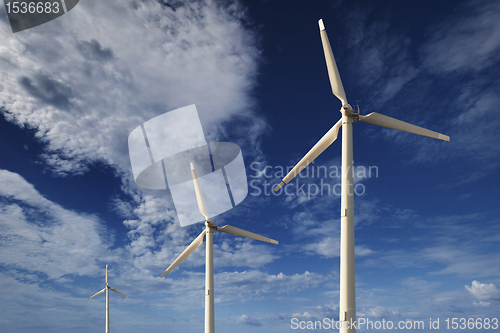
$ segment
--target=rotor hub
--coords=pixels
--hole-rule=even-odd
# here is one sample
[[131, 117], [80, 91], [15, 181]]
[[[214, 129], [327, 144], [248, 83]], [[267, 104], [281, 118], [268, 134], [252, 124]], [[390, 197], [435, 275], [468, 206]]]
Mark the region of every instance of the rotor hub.
[[343, 108], [340, 110], [341, 113], [347, 116], [352, 116], [354, 114], [354, 110], [352, 108], [349, 104], [345, 104], [341, 107]]

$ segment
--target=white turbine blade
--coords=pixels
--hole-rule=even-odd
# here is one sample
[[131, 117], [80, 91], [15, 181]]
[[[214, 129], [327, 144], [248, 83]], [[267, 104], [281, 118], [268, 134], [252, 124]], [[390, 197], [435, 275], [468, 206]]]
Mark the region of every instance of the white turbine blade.
[[347, 104], [346, 96], [340, 76], [336, 63], [329, 41], [322, 19], [318, 21], [320, 29], [320, 33], [326, 61], [328, 72], [333, 94], [340, 99], [343, 105]]
[[106, 266], [105, 281], [107, 285], [108, 283], [108, 265], [106, 265]]
[[394, 129], [412, 133], [442, 140], [450, 141], [450, 137], [418, 126], [410, 124], [406, 122], [398, 120], [394, 118], [374, 112], [364, 116], [359, 115], [359, 120], [368, 123]]
[[110, 289], [111, 290], [127, 298], [128, 298], [128, 297], [117, 290], [113, 288], [109, 287]]
[[194, 184], [197, 201], [200, 213], [208, 220], [209, 218], [208, 212], [205, 203], [201, 189], [197, 177], [194, 167], [194, 166], [192, 162], [190, 163], [193, 182]]
[[278, 241], [259, 235], [239, 228], [228, 225], [226, 225], [222, 227], [218, 227], [217, 230], [220, 231], [231, 234], [249, 238], [258, 240], [275, 244], [278, 244]]
[[277, 191], [283, 186], [288, 183], [299, 173], [304, 169], [316, 158], [327, 148], [335, 141], [338, 136], [339, 129], [342, 125], [342, 119], [340, 119], [313, 147], [295, 166], [283, 179], [282, 182], [273, 190]]
[[107, 289], [105, 287], [104, 289], [93, 295], [92, 297], [88, 298], [89, 299], [90, 299], [102, 293]]
[[186, 258], [196, 249], [203, 243], [203, 238], [206, 232], [206, 228], [178, 257], [167, 269], [161, 276], [162, 279], [166, 274], [170, 272], [180, 263]]

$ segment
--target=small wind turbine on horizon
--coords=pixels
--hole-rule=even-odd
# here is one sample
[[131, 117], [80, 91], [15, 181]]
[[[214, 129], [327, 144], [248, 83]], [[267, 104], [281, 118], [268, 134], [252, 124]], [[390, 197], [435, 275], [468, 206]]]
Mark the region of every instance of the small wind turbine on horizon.
[[356, 329], [347, 324], [356, 321], [355, 288], [355, 258], [354, 235], [354, 216], [353, 177], [352, 173], [353, 159], [352, 125], [354, 120], [358, 120], [380, 126], [386, 127], [446, 141], [451, 140], [448, 136], [432, 131], [374, 112], [364, 116], [356, 113], [348, 103], [341, 79], [323, 22], [319, 20], [319, 26], [328, 72], [333, 94], [342, 102], [341, 118], [316, 144], [282, 180], [275, 190], [276, 191], [289, 182], [328, 147], [336, 140], [340, 128], [342, 127], [342, 155], [341, 198], [340, 276], [340, 290], [339, 321], [343, 323], [340, 333], [355, 333]]
[[106, 287], [100, 291], [89, 298], [87, 299], [89, 300], [102, 293], [106, 290], [106, 331], [104, 332], [108, 333], [110, 332], [109, 327], [109, 290], [111, 290], [127, 298], [129, 298], [128, 297], [117, 290], [113, 288], [108, 285], [108, 265], [106, 265], [106, 270], [105, 277]]
[[195, 193], [200, 213], [206, 218], [205, 228], [202, 232], [178, 257], [166, 270], [161, 276], [162, 279], [166, 274], [170, 272], [180, 263], [185, 259], [196, 249], [202, 244], [204, 236], [206, 235], [206, 250], [205, 303], [205, 333], [214, 333], [214, 282], [213, 259], [213, 232], [217, 230], [222, 232], [258, 240], [275, 244], [278, 244], [278, 241], [228, 225], [221, 227], [214, 225], [210, 219], [194, 167], [193, 163], [190, 163], [192, 177], [194, 185]]

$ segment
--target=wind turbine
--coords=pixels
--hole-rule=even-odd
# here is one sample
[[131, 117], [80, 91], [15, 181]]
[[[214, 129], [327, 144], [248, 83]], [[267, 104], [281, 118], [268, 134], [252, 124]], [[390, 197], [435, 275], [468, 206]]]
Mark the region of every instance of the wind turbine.
[[113, 288], [108, 285], [108, 265], [106, 265], [106, 270], [105, 277], [106, 287], [100, 291], [89, 298], [89, 300], [94, 297], [106, 291], [106, 331], [104, 332], [108, 333], [110, 332], [109, 327], [109, 290], [111, 290], [127, 298], [129, 298], [128, 297], [117, 290]]
[[205, 297], [205, 333], [214, 333], [214, 282], [213, 259], [213, 231], [218, 231], [271, 243], [278, 244], [278, 241], [228, 225], [222, 227], [214, 226], [209, 216], [194, 167], [192, 161], [190, 164], [196, 197], [200, 213], [204, 216], [206, 220], [205, 224], [206, 228], [178, 257], [166, 270], [161, 276], [162, 279], [166, 274], [170, 272], [180, 263], [185, 259], [196, 249], [202, 244], [204, 235], [206, 235], [206, 256]]
[[343, 322], [340, 332], [345, 333], [352, 333], [357, 330], [347, 325], [356, 321], [355, 292], [355, 258], [354, 235], [354, 207], [352, 166], [353, 168], [353, 154], [352, 125], [355, 119], [368, 123], [443, 140], [450, 141], [449, 136], [432, 131], [374, 112], [364, 116], [356, 113], [348, 103], [341, 79], [323, 22], [319, 20], [319, 26], [328, 72], [333, 94], [342, 102], [342, 117], [316, 144], [282, 180], [275, 190], [276, 191], [289, 182], [301, 171], [337, 139], [339, 128], [342, 127], [342, 156], [341, 201], [340, 274], [340, 294], [339, 321]]

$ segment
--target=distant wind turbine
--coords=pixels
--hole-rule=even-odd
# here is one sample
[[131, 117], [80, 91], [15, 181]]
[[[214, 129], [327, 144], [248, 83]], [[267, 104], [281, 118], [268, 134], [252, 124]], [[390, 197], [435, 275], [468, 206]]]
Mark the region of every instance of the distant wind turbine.
[[109, 290], [111, 290], [127, 298], [129, 298], [128, 297], [117, 290], [113, 288], [108, 285], [108, 265], [106, 265], [106, 270], [105, 277], [106, 287], [91, 297], [90, 296], [89, 300], [94, 297], [106, 291], [106, 331], [104, 332], [108, 333], [110, 332], [109, 327]]
[[353, 168], [353, 154], [352, 125], [355, 120], [412, 133], [433, 138], [449, 141], [449, 136], [432, 131], [374, 112], [364, 116], [354, 112], [347, 100], [339, 73], [323, 22], [319, 20], [319, 27], [330, 81], [333, 93], [342, 103], [341, 113], [342, 117], [316, 144], [282, 180], [275, 190], [276, 191], [289, 182], [337, 139], [339, 128], [342, 127], [342, 163], [341, 194], [341, 219], [340, 274], [340, 294], [339, 321], [343, 322], [341, 333], [353, 333], [357, 330], [346, 324], [356, 321], [355, 290], [355, 258], [354, 235], [354, 207], [352, 166]]
[[196, 249], [202, 244], [204, 236], [206, 234], [206, 271], [205, 282], [206, 286], [205, 293], [205, 333], [214, 333], [214, 282], [213, 259], [213, 232], [217, 230], [222, 232], [258, 240], [275, 244], [278, 244], [278, 241], [250, 232], [232, 226], [226, 225], [222, 227], [215, 226], [210, 219], [194, 167], [193, 163], [190, 163], [191, 171], [198, 205], [200, 213], [206, 218], [206, 228], [202, 232], [179, 256], [166, 270], [161, 276], [162, 279], [166, 274], [170, 272], [180, 263], [185, 259]]

